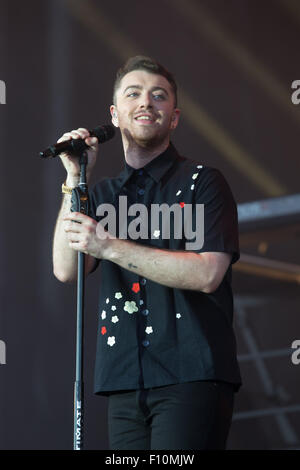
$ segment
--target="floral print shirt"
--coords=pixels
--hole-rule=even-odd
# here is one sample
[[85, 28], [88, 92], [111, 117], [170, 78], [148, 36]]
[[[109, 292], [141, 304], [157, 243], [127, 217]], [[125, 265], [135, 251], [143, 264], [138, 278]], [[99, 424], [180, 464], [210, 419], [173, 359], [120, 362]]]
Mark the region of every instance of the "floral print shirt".
[[[197, 291], [170, 288], [140, 276], [107, 260], [98, 261], [101, 271], [100, 294], [98, 312], [97, 350], [95, 368], [95, 393], [107, 395], [113, 391], [149, 388], [197, 380], [220, 380], [233, 383], [237, 391], [242, 383], [236, 355], [236, 341], [232, 325], [233, 313], [233, 299], [231, 286], [231, 264], [218, 289], [210, 295]], [[123, 171], [116, 177], [102, 179], [90, 192], [91, 205], [94, 218], [100, 222], [104, 218], [96, 215], [100, 204], [113, 204], [116, 210], [117, 237], [121, 231], [118, 222], [120, 196], [127, 196], [128, 207], [139, 202], [150, 209], [152, 204], [176, 204], [184, 211], [186, 204], [193, 208], [198, 204], [204, 204], [204, 231], [203, 246], [194, 251], [199, 253], [212, 251], [232, 253], [232, 264], [239, 259], [238, 225], [236, 204], [226, 180], [220, 171], [179, 155], [171, 142], [169, 148], [141, 169], [135, 170], [125, 162]], [[158, 225], [154, 228], [148, 223], [148, 238], [136, 238], [133, 242], [164, 249], [185, 250], [187, 240], [184, 233], [181, 238], [176, 237], [171, 226], [169, 237], [164, 237], [162, 227]], [[192, 209], [192, 226], [196, 224], [196, 212]], [[127, 229], [132, 221], [132, 216], [127, 216]]]

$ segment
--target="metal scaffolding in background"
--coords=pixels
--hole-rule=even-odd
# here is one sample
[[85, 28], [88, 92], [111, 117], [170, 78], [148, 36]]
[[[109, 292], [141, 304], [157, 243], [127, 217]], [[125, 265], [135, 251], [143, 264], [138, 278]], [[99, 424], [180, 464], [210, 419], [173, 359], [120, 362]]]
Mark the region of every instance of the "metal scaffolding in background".
[[[260, 294], [259, 289], [256, 295], [235, 295], [235, 325], [237, 333], [247, 352], [238, 355], [238, 360], [242, 369], [249, 364], [254, 375], [259, 402], [265, 404], [256, 408], [250, 407], [234, 413], [233, 418], [234, 427], [238, 425], [241, 421], [259, 419], [262, 430], [264, 426], [263, 419], [273, 418], [278, 435], [278, 440], [286, 449], [300, 449], [300, 435], [292, 416], [296, 413], [300, 415], [300, 401], [296, 403], [289, 390], [288, 380], [279, 381], [272, 369], [273, 360], [284, 358], [290, 363], [293, 351], [292, 347], [278, 347], [263, 349], [259, 343], [254, 327], [257, 323], [253, 316], [253, 312], [257, 312], [260, 316], [262, 311], [272, 314], [272, 302], [278, 302], [278, 297]], [[241, 273], [262, 277], [286, 283], [300, 284], [300, 266], [299, 259], [300, 253], [295, 253], [296, 263], [291, 263], [286, 260], [269, 259], [265, 256], [272, 245], [282, 245], [281, 259], [284, 255], [284, 243], [299, 242], [300, 236], [300, 194], [256, 201], [238, 205], [238, 211], [240, 235], [241, 257], [239, 262], [234, 266], [234, 270]], [[255, 406], [255, 396], [251, 404]], [[252, 253], [258, 250], [259, 256]], [[245, 253], [250, 250], [251, 254]]]

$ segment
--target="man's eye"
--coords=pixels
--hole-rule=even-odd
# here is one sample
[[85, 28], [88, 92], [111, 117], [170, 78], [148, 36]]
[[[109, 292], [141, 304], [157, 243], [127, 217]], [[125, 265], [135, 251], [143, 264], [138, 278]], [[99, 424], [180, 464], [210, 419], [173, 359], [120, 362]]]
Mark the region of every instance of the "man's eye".
[[127, 95], [129, 97], [133, 97], [138, 96], [138, 93], [136, 92], [132, 92]]
[[165, 98], [166, 97], [162, 94], [156, 94], [155, 96], [154, 94], [154, 99], [157, 100], [164, 100]]

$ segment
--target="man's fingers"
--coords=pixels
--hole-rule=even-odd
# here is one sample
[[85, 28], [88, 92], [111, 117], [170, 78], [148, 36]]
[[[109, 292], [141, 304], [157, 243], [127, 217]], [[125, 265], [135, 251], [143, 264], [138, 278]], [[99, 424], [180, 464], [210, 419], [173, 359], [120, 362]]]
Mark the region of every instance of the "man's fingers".
[[71, 140], [72, 137], [71, 137], [70, 133], [64, 133], [62, 137], [58, 139], [57, 143], [60, 143], [66, 141]]
[[90, 217], [86, 216], [86, 215], [79, 212], [72, 212], [69, 214], [64, 216], [63, 219], [64, 220], [68, 220], [78, 222], [82, 222], [86, 219], [90, 219]]
[[69, 241], [69, 243], [77, 243], [81, 240], [80, 235], [80, 233], [70, 232], [67, 235], [67, 237]]
[[89, 135], [90, 135], [88, 130], [84, 128], [78, 128], [77, 130], [73, 130], [69, 132], [63, 134], [63, 136], [56, 142], [58, 143], [72, 139], [76, 139], [80, 138], [85, 139], [89, 137]]
[[90, 134], [88, 130], [84, 128], [79, 128], [75, 131], [78, 132], [81, 136], [81, 138], [86, 138], [90, 136]]
[[80, 132], [79, 132], [75, 130], [73, 131], [71, 131], [70, 134], [73, 139], [76, 139], [83, 138]]
[[69, 231], [80, 232], [85, 231], [92, 232], [97, 229], [96, 228], [97, 223], [95, 220], [88, 216], [79, 212], [73, 212], [63, 217], [63, 221], [65, 222], [65, 231]]
[[91, 136], [88, 130], [84, 128], [79, 128], [75, 131], [73, 131], [81, 137], [79, 138], [85, 139], [86, 144], [89, 145], [95, 145], [98, 141], [97, 137]]
[[90, 146], [93, 145], [97, 144], [98, 140], [97, 137], [87, 137], [85, 140], [86, 144]]
[[81, 225], [82, 224], [70, 221], [65, 223], [65, 227], [64, 228], [65, 232], [70, 233], [68, 232], [77, 233], [81, 232]]

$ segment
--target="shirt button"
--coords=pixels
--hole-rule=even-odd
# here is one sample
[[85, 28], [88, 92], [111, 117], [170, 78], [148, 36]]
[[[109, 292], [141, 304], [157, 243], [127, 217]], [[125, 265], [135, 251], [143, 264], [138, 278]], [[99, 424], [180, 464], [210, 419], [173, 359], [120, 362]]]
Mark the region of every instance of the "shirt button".
[[140, 282], [141, 285], [145, 285], [146, 283], [146, 279], [144, 278], [142, 278]]
[[144, 309], [143, 311], [142, 309], [142, 314], [146, 316], [149, 314], [149, 310], [148, 309]]
[[148, 340], [144, 340], [142, 343], [142, 344], [144, 347], [148, 347], [150, 343]]
[[144, 195], [145, 191], [145, 190], [141, 188], [138, 190], [138, 194], [140, 195]]

